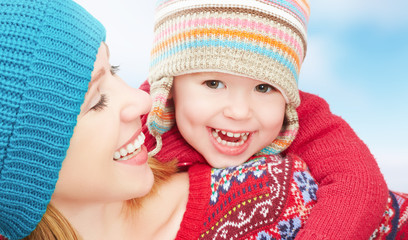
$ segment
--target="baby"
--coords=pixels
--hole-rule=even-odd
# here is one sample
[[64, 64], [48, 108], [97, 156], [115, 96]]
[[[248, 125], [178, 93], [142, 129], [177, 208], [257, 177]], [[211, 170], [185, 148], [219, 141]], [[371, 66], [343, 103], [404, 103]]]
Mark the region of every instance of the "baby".
[[[302, 157], [319, 183], [317, 202], [306, 223], [297, 234], [297, 239], [350, 239], [367, 239], [378, 225], [385, 209], [388, 193], [382, 176], [374, 159], [364, 145], [345, 122], [330, 113], [325, 102], [318, 98], [299, 91], [297, 87], [300, 69], [306, 53], [306, 28], [309, 16], [309, 5], [308, 0], [274, 1], [241, 0], [237, 1], [174, 0], [159, 2], [155, 22], [155, 35], [149, 79], [150, 91], [154, 101], [152, 111], [147, 120], [149, 130], [157, 141], [156, 148], [151, 152], [154, 156], [162, 147], [162, 135], [167, 132], [174, 134], [179, 130], [182, 136], [212, 167], [221, 168], [241, 165], [254, 155], [279, 155], [291, 145], [299, 131], [298, 107], [301, 101], [309, 102], [309, 109], [303, 110], [304, 122], [292, 152]], [[162, 154], [177, 157], [182, 165], [191, 165], [199, 161], [195, 154], [175, 154], [166, 148]], [[185, 149], [176, 144], [178, 153]], [[175, 147], [175, 141], [169, 144]]]

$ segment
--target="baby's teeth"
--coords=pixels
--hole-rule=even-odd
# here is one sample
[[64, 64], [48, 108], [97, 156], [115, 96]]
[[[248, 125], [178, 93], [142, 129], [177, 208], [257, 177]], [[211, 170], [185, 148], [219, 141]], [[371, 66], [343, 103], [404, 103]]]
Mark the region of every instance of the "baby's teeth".
[[[213, 129], [212, 134], [214, 138], [215, 138], [217, 142], [223, 145], [230, 146], [239, 146], [243, 145], [248, 138], [249, 134], [250, 134], [249, 132], [243, 133], [236, 133], [228, 132], [223, 130]], [[223, 135], [227, 135], [229, 137], [240, 138], [241, 136], [241, 140], [238, 142], [232, 142], [224, 140], [222, 140], [218, 134], [220, 131]]]

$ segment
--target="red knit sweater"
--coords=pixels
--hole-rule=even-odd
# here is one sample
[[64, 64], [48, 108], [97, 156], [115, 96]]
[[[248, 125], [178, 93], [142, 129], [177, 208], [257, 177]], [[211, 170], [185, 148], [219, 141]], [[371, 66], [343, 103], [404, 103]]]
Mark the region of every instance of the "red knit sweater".
[[[309, 172], [305, 163], [297, 156], [289, 154], [285, 157], [278, 155], [254, 157], [249, 161], [239, 166], [221, 169], [212, 169], [208, 164], [194, 164], [188, 171], [190, 180], [189, 197], [186, 210], [176, 238], [178, 240], [207, 239], [262, 239], [287, 240], [294, 239], [302, 230], [308, 223], [309, 219], [318, 203], [316, 196], [318, 185]], [[405, 239], [408, 233], [408, 194], [390, 192], [383, 216], [370, 234], [372, 240]], [[351, 236], [349, 232], [346, 238], [341, 234], [331, 239], [359, 239], [360, 235]], [[317, 237], [317, 239], [330, 239], [327, 237]]]
[[[341, 118], [331, 113], [327, 102], [315, 95], [300, 92], [301, 104], [297, 109], [300, 127], [299, 132], [295, 140], [285, 153], [292, 153], [298, 155], [307, 163], [313, 176], [319, 183], [319, 189], [317, 193], [317, 202], [306, 224], [298, 233], [296, 239], [306, 240], [327, 239], [368, 239], [381, 220], [388, 198], [388, 190], [384, 179], [374, 158], [366, 146], [358, 137], [348, 124]], [[189, 166], [199, 162], [205, 163], [203, 157], [186, 143], [175, 126], [169, 131], [163, 135], [163, 148], [155, 157], [162, 161], [167, 161], [177, 158], [182, 166]], [[144, 132], [146, 136], [146, 145], [149, 150], [153, 149], [155, 141], [145, 126]], [[150, 91], [147, 81], [140, 88], [146, 91]], [[144, 123], [147, 117], [143, 117]]]

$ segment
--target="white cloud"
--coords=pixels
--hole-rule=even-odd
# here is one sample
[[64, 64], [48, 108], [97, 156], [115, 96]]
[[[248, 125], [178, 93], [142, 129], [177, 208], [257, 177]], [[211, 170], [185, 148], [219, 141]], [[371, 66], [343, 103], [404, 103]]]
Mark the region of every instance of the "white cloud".
[[324, 21], [328, 24], [336, 24], [332, 27], [346, 27], [358, 21], [370, 23], [382, 28], [392, 28], [405, 27], [408, 20], [408, 16], [405, 11], [408, 7], [408, 1], [404, 0], [392, 0], [388, 1], [376, 0], [362, 0], [358, 1], [352, 0], [311, 0], [311, 18], [315, 18], [316, 21]]
[[299, 85], [301, 89], [329, 88], [336, 84], [337, 81], [336, 76], [334, 73], [335, 57], [337, 54], [338, 48], [332, 48], [332, 42], [327, 36], [321, 35], [315, 35], [309, 37], [308, 42], [308, 47], [305, 60], [302, 66], [300, 75], [299, 80]]
[[393, 152], [389, 151], [389, 148], [385, 149], [376, 151], [378, 152], [372, 151], [377, 160], [379, 166], [385, 178], [389, 188], [394, 191], [398, 191], [408, 193], [408, 179], [406, 173], [406, 169], [408, 169], [408, 150], [404, 150], [402, 147], [399, 151]]

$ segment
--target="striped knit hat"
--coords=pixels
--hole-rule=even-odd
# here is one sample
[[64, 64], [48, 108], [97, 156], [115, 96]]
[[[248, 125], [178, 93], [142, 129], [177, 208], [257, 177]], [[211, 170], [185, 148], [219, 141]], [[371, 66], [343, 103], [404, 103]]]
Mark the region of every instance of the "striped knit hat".
[[87, 91], [97, 53], [101, 43], [105, 38], [105, 31], [103, 26], [79, 5], [70, 0], [0, 0], [0, 196], [0, 234], [10, 239], [20, 239], [30, 234], [41, 220], [53, 193], [61, 165], [66, 155], [81, 106]]
[[151, 57], [149, 80], [151, 87], [150, 92], [153, 98], [153, 108], [148, 118], [148, 125], [150, 133], [157, 138], [157, 147], [151, 152], [152, 156], [161, 149], [161, 135], [169, 130], [174, 124], [174, 108], [171, 101], [167, 101], [168, 95], [172, 85], [174, 76], [190, 73], [214, 71], [239, 75], [259, 80], [272, 85], [281, 91], [287, 102], [286, 121], [277, 139], [270, 145], [262, 150], [259, 154], [276, 154], [286, 149], [295, 138], [298, 128], [298, 117], [295, 109], [301, 103], [297, 86], [299, 72], [306, 53], [306, 32], [309, 15], [309, 5], [308, 0], [159, 0], [156, 11], [154, 34], [154, 41]]

